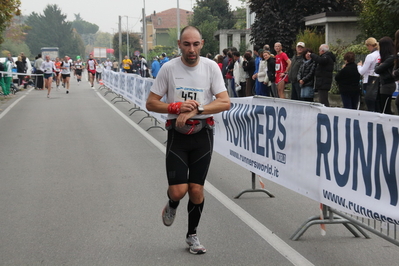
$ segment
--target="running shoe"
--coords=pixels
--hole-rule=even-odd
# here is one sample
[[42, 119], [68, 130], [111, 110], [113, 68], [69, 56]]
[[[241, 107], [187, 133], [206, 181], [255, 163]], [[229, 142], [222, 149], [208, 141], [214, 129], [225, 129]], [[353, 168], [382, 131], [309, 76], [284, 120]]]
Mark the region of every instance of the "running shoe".
[[169, 206], [169, 201], [164, 208], [162, 212], [162, 220], [165, 226], [171, 226], [174, 221], [176, 214], [176, 209], [174, 209]]
[[69, 90], [66, 90], [66, 94], [69, 94]]
[[196, 234], [191, 234], [186, 238], [186, 242], [189, 246], [189, 252], [193, 254], [202, 254], [206, 253], [206, 250], [204, 246], [200, 244], [198, 237]]
[[66, 88], [65, 87], [65, 83], [62, 83], [62, 87]]

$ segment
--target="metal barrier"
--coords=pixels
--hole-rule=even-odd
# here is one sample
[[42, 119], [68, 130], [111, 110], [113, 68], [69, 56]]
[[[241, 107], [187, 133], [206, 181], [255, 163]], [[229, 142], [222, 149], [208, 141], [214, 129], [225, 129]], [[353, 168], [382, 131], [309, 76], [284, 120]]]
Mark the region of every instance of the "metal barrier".
[[351, 226], [358, 230], [364, 237], [368, 239], [370, 238], [362, 229], [362, 228], [398, 246], [399, 246], [398, 234], [397, 225], [377, 221], [372, 219], [364, 218], [348, 214], [343, 213], [337, 210], [331, 208], [323, 204], [322, 212], [322, 216], [315, 216], [311, 217], [304, 222], [295, 232], [290, 238], [290, 239], [295, 241], [299, 239], [305, 232], [309, 227], [313, 225], [334, 224], [341, 224], [345, 226], [355, 237], [361, 237]]

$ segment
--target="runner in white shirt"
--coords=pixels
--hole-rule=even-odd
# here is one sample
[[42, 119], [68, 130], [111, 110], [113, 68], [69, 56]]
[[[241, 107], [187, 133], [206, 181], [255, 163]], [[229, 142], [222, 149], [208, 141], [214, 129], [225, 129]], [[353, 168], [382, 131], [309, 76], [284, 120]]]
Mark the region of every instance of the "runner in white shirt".
[[43, 69], [44, 75], [45, 84], [45, 88], [47, 88], [48, 89], [47, 98], [50, 98], [50, 95], [53, 77], [53, 70], [55, 70], [55, 67], [54, 62], [51, 61], [49, 55], [46, 55], [45, 60], [42, 64], [41, 69]]
[[102, 78], [102, 74], [104, 67], [102, 63], [100, 63], [96, 65], [96, 81], [98, 85], [99, 82]]
[[69, 61], [67, 55], [66, 57], [65, 55], [64, 60], [61, 65], [61, 73], [63, 81], [66, 87], [66, 94], [69, 94], [70, 80], [71, 67], [71, 63]]

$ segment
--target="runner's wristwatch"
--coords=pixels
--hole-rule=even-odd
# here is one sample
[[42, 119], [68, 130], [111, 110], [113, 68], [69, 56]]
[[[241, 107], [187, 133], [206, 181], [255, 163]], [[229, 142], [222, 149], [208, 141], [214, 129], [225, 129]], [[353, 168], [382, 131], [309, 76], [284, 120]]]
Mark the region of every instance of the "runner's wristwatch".
[[196, 114], [202, 114], [203, 110], [204, 112], [204, 107], [202, 106], [198, 106], [197, 109], [198, 113]]

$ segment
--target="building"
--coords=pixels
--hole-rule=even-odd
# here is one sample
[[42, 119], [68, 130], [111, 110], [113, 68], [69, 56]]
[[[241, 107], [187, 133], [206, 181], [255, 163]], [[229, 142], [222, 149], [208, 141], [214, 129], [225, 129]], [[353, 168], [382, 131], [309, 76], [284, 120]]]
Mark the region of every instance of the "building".
[[[177, 45], [175, 41], [171, 43], [169, 34], [169, 30], [177, 27], [177, 8], [172, 8], [158, 13], [154, 13], [146, 17], [147, 43], [147, 49], [152, 49], [155, 45], [170, 46]], [[179, 9], [180, 21], [180, 29], [188, 25], [189, 19], [193, 12], [182, 9]]]
[[308, 16], [304, 18], [306, 26], [320, 26], [325, 27], [325, 44], [343, 45], [347, 45], [352, 43], [360, 33], [358, 25], [358, 18], [355, 13], [351, 12], [326, 12]]

